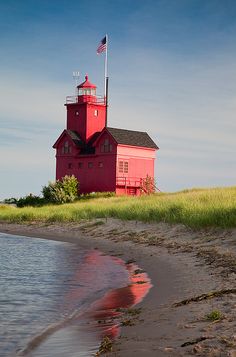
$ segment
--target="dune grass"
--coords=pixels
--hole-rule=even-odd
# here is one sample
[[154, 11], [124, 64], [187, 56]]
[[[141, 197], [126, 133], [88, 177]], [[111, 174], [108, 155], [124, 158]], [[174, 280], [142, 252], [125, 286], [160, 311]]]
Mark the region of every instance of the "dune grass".
[[17, 208], [9, 206], [0, 206], [0, 220], [11, 222], [29, 222], [33, 221], [52, 222], [77, 222], [83, 219], [101, 218], [112, 217], [124, 220], [135, 220], [147, 222], [157, 222], [180, 223], [193, 228], [212, 227], [216, 227], [227, 228], [236, 227], [236, 186], [234, 187], [209, 189], [195, 189], [174, 193], [159, 193], [148, 196], [135, 197], [119, 196], [103, 198], [97, 198], [86, 200], [80, 200], [74, 203], [61, 205], [49, 205], [41, 207], [33, 207]]

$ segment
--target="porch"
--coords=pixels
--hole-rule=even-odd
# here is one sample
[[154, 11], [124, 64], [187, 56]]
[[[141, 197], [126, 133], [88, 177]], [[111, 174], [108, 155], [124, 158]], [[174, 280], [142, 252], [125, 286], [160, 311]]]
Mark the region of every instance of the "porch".
[[150, 177], [145, 178], [135, 177], [124, 177], [118, 176], [120, 177], [116, 177], [116, 193], [118, 194], [135, 195], [139, 196], [143, 194], [147, 194], [154, 193], [156, 190], [154, 179]]

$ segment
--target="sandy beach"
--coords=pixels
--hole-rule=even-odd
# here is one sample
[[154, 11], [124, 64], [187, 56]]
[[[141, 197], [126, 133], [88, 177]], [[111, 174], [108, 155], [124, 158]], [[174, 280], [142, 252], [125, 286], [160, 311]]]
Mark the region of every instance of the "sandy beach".
[[[147, 224], [139, 222], [122, 221], [114, 219], [99, 219], [80, 223], [56, 224], [36, 223], [26, 224], [16, 224], [0, 223], [0, 232], [15, 234], [76, 243], [86, 248], [96, 248], [107, 254], [118, 256], [125, 261], [133, 260], [142, 269], [148, 273], [153, 286], [149, 293], [141, 303], [135, 307], [140, 307], [140, 313], [133, 316], [127, 316], [129, 324], [122, 326], [121, 334], [118, 340], [114, 341], [112, 356], [138, 357], [185, 356], [222, 356], [236, 357], [236, 232], [235, 228], [231, 230], [213, 229], [195, 231], [180, 225], [171, 225], [163, 223], [155, 224]], [[219, 317], [213, 318], [212, 312], [217, 312]]]

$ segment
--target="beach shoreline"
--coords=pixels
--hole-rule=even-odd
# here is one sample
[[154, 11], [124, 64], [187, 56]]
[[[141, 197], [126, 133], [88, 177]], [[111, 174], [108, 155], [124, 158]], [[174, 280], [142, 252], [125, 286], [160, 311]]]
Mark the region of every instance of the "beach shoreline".
[[[194, 231], [181, 225], [170, 225], [162, 223], [148, 224], [139, 222], [121, 221], [117, 219], [95, 219], [90, 221], [84, 221], [80, 223], [45, 223], [33, 222], [28, 224], [0, 223], [0, 232], [48, 239], [73, 243], [85, 248], [98, 249], [109, 255], [118, 256], [125, 261], [133, 260], [140, 268], [146, 271], [152, 282], [153, 287], [143, 301], [136, 306], [140, 308], [140, 313], [132, 319], [132, 326], [122, 326], [121, 334], [118, 340], [114, 342], [112, 355], [117, 357], [122, 356], [150, 357], [159, 356], [225, 356], [236, 357], [236, 293], [229, 291], [235, 288], [236, 236], [236, 230], [225, 230], [213, 229]], [[177, 306], [173, 304], [214, 291], [222, 293], [212, 298]], [[206, 317], [213, 311], [220, 311], [220, 318], [215, 320]]]

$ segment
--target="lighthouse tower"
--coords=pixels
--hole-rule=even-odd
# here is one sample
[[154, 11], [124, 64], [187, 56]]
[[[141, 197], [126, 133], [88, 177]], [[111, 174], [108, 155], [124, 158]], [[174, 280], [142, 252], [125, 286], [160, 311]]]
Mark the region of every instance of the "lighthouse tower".
[[90, 82], [86, 74], [84, 82], [77, 86], [77, 96], [73, 97], [67, 97], [65, 106], [67, 107], [67, 130], [75, 131], [79, 134], [81, 139], [86, 143], [87, 143], [94, 133], [102, 130], [105, 126], [105, 111], [106, 109], [104, 99], [103, 97], [96, 97], [96, 86]]
[[78, 178], [80, 189], [80, 193], [99, 192], [104, 192], [108, 191], [123, 194], [138, 195], [144, 192], [144, 187], [143, 183], [147, 175], [154, 179], [154, 168], [155, 152], [159, 149], [146, 132], [142, 132], [116, 128], [106, 127], [106, 102], [104, 97], [97, 96], [96, 91], [96, 86], [90, 82], [86, 74], [84, 82], [77, 86], [77, 91], [76, 96], [70, 96], [66, 98], [67, 117], [66, 124], [66, 128], [53, 146], [56, 150], [56, 179], [61, 179], [66, 175], [73, 175]]
[[[87, 74], [85, 77], [85, 81], [76, 87], [77, 92], [75, 96], [67, 96], [65, 105], [67, 109], [67, 113], [66, 128], [53, 146], [57, 151], [56, 154], [56, 179], [61, 179], [66, 175], [70, 175], [74, 174], [78, 179], [81, 179], [81, 168], [87, 166], [86, 159], [89, 155], [94, 155], [95, 151], [91, 144], [95, 139], [97, 134], [103, 130], [105, 126], [106, 111], [105, 98], [97, 95], [96, 92], [97, 87], [89, 81]], [[81, 154], [81, 160], [77, 161]]]

